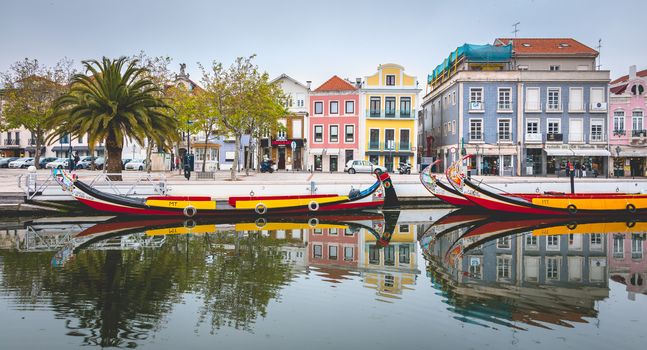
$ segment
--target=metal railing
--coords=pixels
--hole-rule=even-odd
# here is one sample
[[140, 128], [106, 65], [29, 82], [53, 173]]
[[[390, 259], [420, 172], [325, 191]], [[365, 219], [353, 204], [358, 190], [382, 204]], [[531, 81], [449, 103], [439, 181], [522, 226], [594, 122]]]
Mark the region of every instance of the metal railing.
[[387, 142], [378, 143], [372, 142], [374, 143], [369, 143], [369, 150], [376, 151], [391, 151], [395, 152], [400, 151], [411, 151], [411, 143], [406, 143], [391, 141]]
[[643, 137], [647, 136], [647, 130], [643, 130], [645, 129], [641, 130], [632, 130], [632, 137]]
[[19, 146], [20, 144], [20, 139], [5, 139], [4, 141], [4, 145], [8, 145], [6, 146], [12, 145]]
[[561, 133], [547, 133], [546, 136], [546, 141], [549, 142], [562, 142], [563, 140], [563, 134]]
[[370, 109], [366, 111], [366, 115], [371, 118], [388, 118], [390, 119], [395, 118], [410, 119], [414, 118], [416, 114], [414, 109], [408, 110], [389, 110], [385, 109], [375, 110]]

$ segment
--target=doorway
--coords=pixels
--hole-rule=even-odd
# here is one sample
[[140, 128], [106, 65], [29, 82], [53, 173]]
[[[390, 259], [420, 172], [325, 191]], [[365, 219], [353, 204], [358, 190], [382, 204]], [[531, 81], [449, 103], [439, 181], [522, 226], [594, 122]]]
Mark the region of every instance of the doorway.
[[331, 155], [330, 158], [330, 172], [337, 172], [338, 170], [338, 156], [336, 155]]
[[302, 160], [301, 149], [299, 148], [295, 148], [292, 153], [293, 153], [293, 164], [292, 169], [295, 170], [302, 170], [302, 166], [301, 164]]
[[322, 171], [322, 156], [320, 155], [315, 155], [314, 158], [314, 170], [317, 171]]
[[499, 175], [499, 171], [498, 156], [483, 156], [483, 160], [481, 170], [482, 168], [482, 175]]
[[279, 147], [278, 150], [278, 169], [285, 169], [286, 163], [286, 148], [284, 147]]

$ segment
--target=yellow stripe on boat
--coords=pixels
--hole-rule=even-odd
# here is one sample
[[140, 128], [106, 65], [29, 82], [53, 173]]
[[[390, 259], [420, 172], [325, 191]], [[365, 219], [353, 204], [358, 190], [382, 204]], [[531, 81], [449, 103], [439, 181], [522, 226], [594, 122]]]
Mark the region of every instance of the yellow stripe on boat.
[[255, 209], [258, 204], [261, 203], [268, 208], [280, 208], [302, 206], [307, 206], [313, 201], [320, 205], [323, 204], [345, 200], [348, 200], [348, 196], [334, 196], [330, 197], [302, 198], [286, 199], [264, 200], [255, 199], [245, 200], [236, 200], [236, 209]]
[[213, 201], [194, 201], [172, 200], [168, 200], [157, 199], [153, 200], [147, 200], [145, 204], [151, 207], [166, 208], [172, 208], [183, 209], [189, 206], [193, 206], [198, 210], [203, 210], [216, 209], [216, 202], [212, 200]]
[[189, 228], [183, 226], [167, 228], [155, 229], [145, 231], [147, 235], [151, 236], [158, 235], [171, 235], [178, 234], [176, 235], [191, 234], [195, 234], [214, 233], [216, 230], [216, 225], [212, 224], [208, 224], [204, 225], [196, 225], [195, 227]]
[[572, 228], [570, 228], [566, 225], [537, 229], [532, 231], [532, 235], [537, 236], [557, 235], [564, 234], [581, 234], [600, 233], [604, 234], [611, 233], [640, 233], [647, 232], [647, 223], [643, 222], [610, 222], [606, 223], [602, 223], [574, 224]]
[[569, 205], [574, 205], [579, 210], [597, 210], [601, 211], [608, 210], [627, 210], [627, 206], [630, 204], [634, 206], [636, 210], [645, 209], [647, 208], [647, 196], [643, 195], [637, 195], [624, 198], [614, 198], [610, 197], [604, 198], [566, 198], [540, 197], [532, 199], [532, 203], [539, 206], [553, 208], [567, 209]]
[[270, 222], [265, 224], [265, 225], [253, 223], [240, 223], [235, 225], [236, 231], [243, 231], [266, 230], [270, 231], [275, 230], [282, 230], [305, 229], [330, 229], [334, 228], [341, 229], [345, 229], [349, 227], [347, 225], [331, 224], [321, 224], [311, 225], [307, 223], [282, 223], [278, 222], [274, 223]]

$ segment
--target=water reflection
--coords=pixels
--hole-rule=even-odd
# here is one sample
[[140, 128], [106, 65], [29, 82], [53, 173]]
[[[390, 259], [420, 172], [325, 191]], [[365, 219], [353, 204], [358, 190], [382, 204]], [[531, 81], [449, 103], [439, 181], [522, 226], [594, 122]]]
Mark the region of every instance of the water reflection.
[[2, 236], [3, 247], [17, 247], [11, 250], [0, 250], [0, 262], [3, 297], [10, 297], [17, 309], [25, 310], [46, 307], [51, 308], [67, 328], [67, 335], [78, 337], [83, 345], [134, 347], [151, 338], [165, 323], [165, 318], [176, 304], [190, 301], [199, 304], [194, 321], [196, 330], [206, 326], [213, 334], [223, 327], [252, 332], [257, 319], [267, 317], [269, 301], [280, 299], [282, 290], [299, 276], [313, 271], [330, 282], [338, 283], [361, 276], [365, 286], [376, 290], [376, 298], [396, 298], [414, 283], [417, 270], [415, 225], [397, 224], [398, 212], [388, 215], [373, 213], [343, 217], [307, 217], [273, 221], [263, 219], [228, 222], [202, 220], [188, 221], [174, 219], [136, 220], [89, 218], [85, 221], [37, 220], [27, 223], [24, 229], [13, 230]]
[[551, 328], [555, 326], [572, 327], [577, 323], [585, 323], [599, 315], [595, 304], [609, 296], [609, 278], [626, 284], [630, 294], [645, 292], [644, 275], [647, 270], [643, 256], [647, 223], [633, 220], [625, 221], [620, 219], [602, 223], [599, 219], [525, 219], [509, 221], [495, 221], [491, 218], [456, 211], [424, 229], [420, 241], [434, 288], [440, 289], [456, 319], [488, 327], [504, 326], [525, 329], [529, 326]]

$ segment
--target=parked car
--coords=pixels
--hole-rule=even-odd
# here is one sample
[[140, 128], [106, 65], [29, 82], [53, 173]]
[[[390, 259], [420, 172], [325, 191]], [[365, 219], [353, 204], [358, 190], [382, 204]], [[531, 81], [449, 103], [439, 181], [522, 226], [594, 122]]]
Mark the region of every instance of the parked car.
[[133, 160], [131, 159], [122, 159], [122, 169], [125, 170], [125, 165], [129, 163], [129, 162]]
[[95, 159], [95, 165], [96, 169], [101, 170], [104, 168], [105, 162], [105, 157], [99, 157]]
[[13, 161], [9, 163], [8, 167], [11, 168], [26, 168], [32, 165], [34, 165], [34, 158], [30, 157], [24, 157]]
[[50, 162], [46, 164], [45, 168], [50, 169], [58, 168], [59, 169], [69, 169], [70, 163], [69, 164], [70, 160], [69, 158], [58, 158], [54, 161]]
[[124, 168], [126, 170], [138, 170], [143, 171], [146, 166], [146, 160], [136, 159], [134, 159], [127, 163]]
[[0, 159], [0, 168], [7, 168], [9, 167], [9, 163], [18, 159], [20, 159], [17, 157], [6, 157]]
[[80, 159], [76, 166], [77, 169], [90, 169], [93, 160], [96, 160], [96, 157], [89, 156], [85, 156]]
[[372, 164], [370, 161], [362, 160], [349, 160], [345, 166], [344, 171], [350, 173], [348, 174], [361, 173], [359, 172], [371, 173], [379, 169], [381, 172], [387, 172], [386, 168], [382, 166]]
[[46, 164], [54, 161], [58, 159], [57, 157], [44, 157], [46, 158], [41, 158], [39, 161], [39, 168], [41, 168], [41, 169], [46, 167]]

